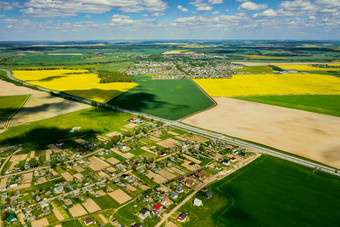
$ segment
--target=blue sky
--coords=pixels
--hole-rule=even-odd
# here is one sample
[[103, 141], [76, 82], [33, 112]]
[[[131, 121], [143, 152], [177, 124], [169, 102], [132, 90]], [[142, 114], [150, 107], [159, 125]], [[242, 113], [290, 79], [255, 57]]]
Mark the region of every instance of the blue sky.
[[144, 39], [237, 39], [320, 40], [339, 40], [340, 34], [340, 0], [291, 0], [287, 1], [273, 0], [187, 0], [20, 0], [16, 1], [0, 0], [0, 40], [91, 40]]

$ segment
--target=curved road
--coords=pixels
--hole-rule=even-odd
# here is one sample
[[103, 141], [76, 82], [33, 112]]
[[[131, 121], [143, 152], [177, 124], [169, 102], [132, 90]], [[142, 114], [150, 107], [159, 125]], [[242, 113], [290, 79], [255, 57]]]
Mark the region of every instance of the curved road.
[[[305, 166], [312, 168], [335, 175], [340, 176], [336, 168], [329, 167], [325, 165], [320, 164], [287, 154], [283, 153], [267, 148], [262, 147], [251, 143], [236, 139], [223, 135], [219, 133], [209, 131], [180, 123], [179, 121], [174, 121], [165, 119], [134, 111], [110, 105], [92, 101], [87, 99], [63, 93], [45, 88], [37, 86], [36, 88], [42, 91], [49, 92], [66, 97], [69, 97], [73, 99], [84, 103], [91, 104], [95, 103], [96, 105], [128, 113], [135, 115], [141, 115], [147, 118], [152, 119], [163, 122], [168, 125], [185, 131], [208, 137], [212, 139], [216, 139], [235, 145], [240, 146], [258, 151], [264, 154], [270, 155], [276, 157], [299, 164]], [[17, 79], [12, 76], [11, 72], [5, 69], [0, 69], [0, 70], [5, 71], [10, 79], [20, 83], [27, 86], [32, 87], [32, 85]]]

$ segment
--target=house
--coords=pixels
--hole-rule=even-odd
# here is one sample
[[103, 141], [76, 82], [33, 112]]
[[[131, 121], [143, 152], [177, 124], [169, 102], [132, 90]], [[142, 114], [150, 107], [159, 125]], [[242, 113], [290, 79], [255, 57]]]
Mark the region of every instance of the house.
[[140, 223], [136, 223], [131, 226], [132, 227], [142, 227], [142, 224]]
[[230, 157], [230, 162], [236, 162], [238, 160], [234, 157], [232, 157], [231, 159]]
[[171, 201], [167, 196], [165, 199], [164, 197], [161, 201], [161, 203], [163, 206], [167, 206], [171, 205]]
[[195, 198], [193, 202], [194, 206], [202, 206], [203, 205], [202, 200]]
[[204, 173], [202, 172], [196, 172], [195, 175], [198, 179], [200, 179], [204, 178]]
[[154, 209], [158, 210], [156, 211], [161, 211], [163, 207], [162, 206], [161, 204], [157, 203], [156, 205], [155, 203]]
[[175, 190], [177, 191], [175, 192], [182, 193], [183, 191], [183, 190], [182, 186], [178, 186], [178, 188], [177, 186]]
[[203, 197], [206, 199], [210, 199], [212, 196], [212, 192], [211, 191], [207, 191], [203, 193]]
[[49, 206], [49, 202], [45, 201], [42, 201], [40, 204], [40, 205], [44, 210], [44, 208]]
[[174, 192], [173, 191], [170, 195], [171, 198], [176, 199], [178, 197], [178, 193]]
[[84, 221], [85, 225], [89, 225], [93, 223], [93, 219], [91, 218], [85, 218]]
[[138, 213], [140, 213], [139, 216], [142, 220], [150, 216], [151, 213], [149, 212], [151, 211], [145, 208], [142, 208], [140, 212]]
[[63, 186], [59, 186], [55, 188], [54, 187], [54, 192], [55, 194], [59, 194], [63, 192], [64, 192], [64, 190]]
[[181, 213], [177, 218], [178, 221], [183, 222], [185, 221], [188, 215], [185, 213]]
[[229, 161], [230, 160], [224, 159], [222, 160], [222, 164], [228, 166], [230, 164]]
[[195, 183], [194, 182], [192, 179], [188, 178], [184, 180], [184, 183], [185, 185], [190, 187], [191, 186]]
[[7, 222], [11, 223], [12, 222], [16, 221], [17, 219], [17, 218], [16, 214], [12, 213], [7, 217]]
[[4, 212], [5, 210], [5, 212], [11, 210], [11, 205], [10, 204], [6, 204], [8, 205], [4, 205], [2, 208]]

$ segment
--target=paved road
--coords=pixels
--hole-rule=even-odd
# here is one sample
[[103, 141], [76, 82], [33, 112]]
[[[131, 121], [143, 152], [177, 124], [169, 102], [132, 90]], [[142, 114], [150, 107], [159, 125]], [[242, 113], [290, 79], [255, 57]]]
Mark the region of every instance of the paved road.
[[[340, 176], [340, 173], [335, 173], [336, 169], [331, 167], [326, 166], [321, 164], [317, 164], [313, 162], [287, 154], [282, 153], [268, 148], [266, 148], [247, 142], [223, 135], [219, 133], [209, 131], [184, 124], [178, 121], [173, 121], [130, 110], [106, 104], [95, 102], [98, 106], [104, 106], [104, 107], [136, 115], [142, 115], [147, 118], [157, 120], [163, 122], [168, 125], [177, 128], [200, 135], [214, 139], [218, 139], [226, 142], [230, 144], [236, 145], [255, 150], [260, 152], [266, 154], [276, 157], [299, 164], [307, 167], [316, 168], [320, 171], [326, 172], [335, 175]], [[62, 93], [63, 96], [67, 96], [72, 98], [78, 101], [89, 104], [94, 103], [93, 101], [78, 97]], [[14, 78], [11, 74], [11, 72], [5, 69], [0, 69], [1, 70], [6, 72], [8, 77], [13, 80], [28, 86], [33, 86]], [[48, 92], [53, 92], [56, 94], [62, 94], [59, 92], [44, 88], [38, 86], [37, 89]]]

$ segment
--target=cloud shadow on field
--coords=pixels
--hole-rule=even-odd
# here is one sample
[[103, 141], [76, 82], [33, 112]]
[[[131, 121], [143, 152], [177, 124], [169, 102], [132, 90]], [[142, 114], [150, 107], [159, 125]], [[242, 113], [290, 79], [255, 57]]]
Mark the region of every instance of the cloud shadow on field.
[[52, 77], [48, 77], [38, 80], [27, 80], [26, 82], [30, 83], [28, 82], [34, 82], [38, 81], [43, 82], [47, 82], [51, 81], [55, 79], [63, 78], [64, 77], [68, 77], [66, 76], [50, 76]]

